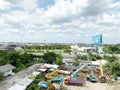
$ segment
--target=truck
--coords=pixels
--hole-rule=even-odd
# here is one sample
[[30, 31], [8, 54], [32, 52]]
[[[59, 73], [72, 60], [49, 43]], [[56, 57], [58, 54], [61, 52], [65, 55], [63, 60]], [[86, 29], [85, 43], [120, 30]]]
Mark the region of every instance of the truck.
[[63, 70], [59, 70], [59, 72], [57, 73], [65, 75], [70, 75], [72, 73], [69, 71]]
[[64, 83], [67, 85], [84, 85], [85, 83], [85, 81], [81, 79], [68, 79], [68, 78], [64, 80]]

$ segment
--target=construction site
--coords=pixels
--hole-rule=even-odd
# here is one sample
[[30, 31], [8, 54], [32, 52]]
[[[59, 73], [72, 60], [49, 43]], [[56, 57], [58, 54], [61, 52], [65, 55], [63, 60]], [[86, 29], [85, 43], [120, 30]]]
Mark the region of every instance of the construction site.
[[[104, 72], [103, 69], [102, 62], [100, 62], [100, 65], [96, 67], [97, 66], [93, 66], [90, 62], [84, 62], [79, 65], [77, 69], [71, 70], [73, 69], [68, 69], [66, 65], [64, 64], [60, 66], [56, 67], [56, 69], [53, 69], [52, 67], [52, 72], [50, 68], [45, 72], [44, 80], [39, 82], [38, 84], [39, 90], [118, 90], [119, 88], [120, 81], [119, 83], [119, 81], [115, 81], [112, 77], [113, 76], [108, 73], [109, 72]], [[43, 64], [42, 68], [49, 68], [44, 65]]]

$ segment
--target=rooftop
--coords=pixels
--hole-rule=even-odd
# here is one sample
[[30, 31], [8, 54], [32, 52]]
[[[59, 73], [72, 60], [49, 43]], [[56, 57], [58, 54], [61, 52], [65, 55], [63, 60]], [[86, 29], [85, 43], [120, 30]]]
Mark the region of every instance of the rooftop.
[[14, 69], [15, 67], [9, 64], [1, 66], [0, 67], [0, 72], [4, 73], [4, 72]]

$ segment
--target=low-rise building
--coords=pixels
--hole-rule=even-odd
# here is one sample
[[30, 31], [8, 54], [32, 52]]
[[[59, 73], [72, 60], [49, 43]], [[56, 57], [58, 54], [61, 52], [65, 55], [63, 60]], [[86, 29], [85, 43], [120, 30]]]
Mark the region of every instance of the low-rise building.
[[15, 67], [9, 64], [1, 66], [0, 67], [0, 72], [4, 74], [3, 75], [4, 77], [9, 75], [13, 75], [14, 73], [13, 74], [13, 69], [15, 69]]

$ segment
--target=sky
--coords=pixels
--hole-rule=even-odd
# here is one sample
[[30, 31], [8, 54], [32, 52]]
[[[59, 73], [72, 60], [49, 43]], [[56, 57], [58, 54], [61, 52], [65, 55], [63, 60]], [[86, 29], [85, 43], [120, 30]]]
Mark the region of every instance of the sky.
[[116, 44], [120, 43], [120, 0], [0, 0], [0, 42], [29, 42], [50, 43], [93, 43], [92, 36], [102, 34], [103, 38], [103, 43], [108, 44]]

